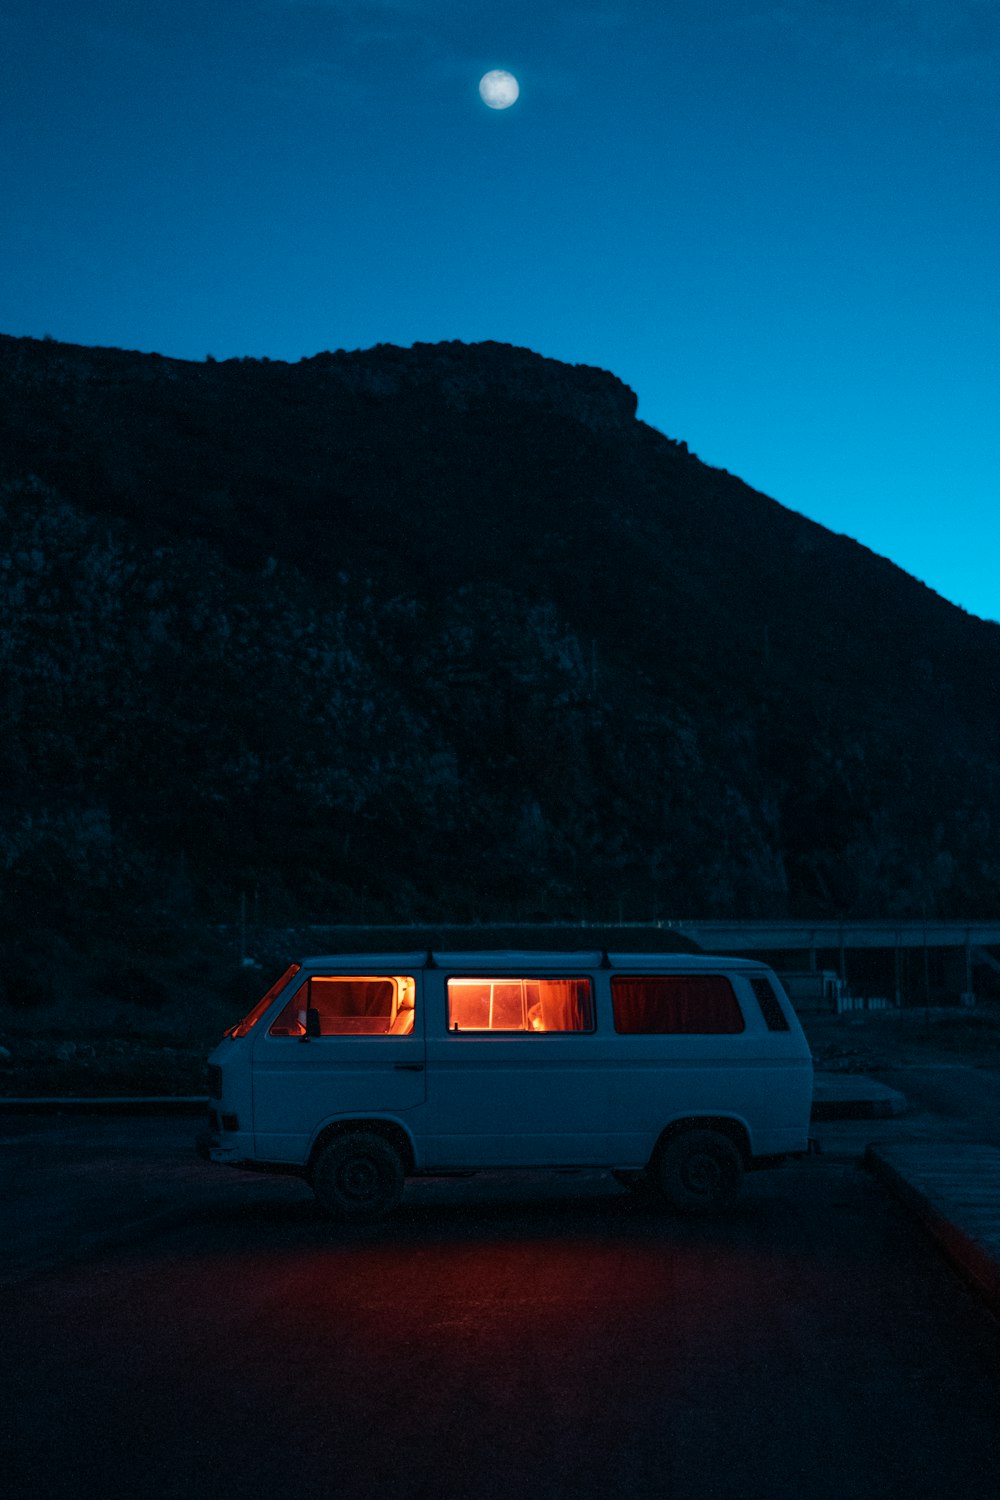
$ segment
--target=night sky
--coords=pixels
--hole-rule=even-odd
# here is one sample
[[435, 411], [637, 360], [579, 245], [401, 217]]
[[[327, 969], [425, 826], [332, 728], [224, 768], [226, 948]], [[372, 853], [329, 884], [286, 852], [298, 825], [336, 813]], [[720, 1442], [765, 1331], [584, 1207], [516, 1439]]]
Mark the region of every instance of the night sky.
[[[0, 0], [0, 332], [200, 358], [249, 354], [293, 361], [321, 350], [447, 339], [495, 339], [614, 371], [638, 392], [640, 417], [798, 511], [858, 539], [975, 614], [1000, 618], [1000, 0], [496, 0]], [[514, 73], [522, 93], [510, 109], [490, 110], [478, 96], [479, 77], [494, 67]]]

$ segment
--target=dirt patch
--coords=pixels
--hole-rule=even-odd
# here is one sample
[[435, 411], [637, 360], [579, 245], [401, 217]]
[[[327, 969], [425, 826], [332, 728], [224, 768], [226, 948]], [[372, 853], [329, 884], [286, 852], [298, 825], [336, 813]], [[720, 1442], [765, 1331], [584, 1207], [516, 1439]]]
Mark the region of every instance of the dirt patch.
[[0, 1035], [0, 1098], [130, 1096], [166, 1095], [171, 1096], [200, 1095], [205, 1093], [205, 1065], [208, 1050], [173, 1047], [142, 1039], [98, 1038], [83, 1041], [49, 1037], [42, 1039]]
[[949, 1063], [995, 1068], [1000, 1066], [1000, 1006], [993, 1003], [969, 1010], [938, 1008], [845, 1013], [841, 1015], [802, 1016], [802, 1022], [818, 1069], [829, 1072], [874, 1072], [899, 1067]]

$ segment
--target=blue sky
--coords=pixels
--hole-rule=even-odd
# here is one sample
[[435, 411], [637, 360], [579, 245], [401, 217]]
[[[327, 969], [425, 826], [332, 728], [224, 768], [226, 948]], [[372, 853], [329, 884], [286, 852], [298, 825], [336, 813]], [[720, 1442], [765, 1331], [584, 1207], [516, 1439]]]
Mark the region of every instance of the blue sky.
[[[614, 371], [638, 392], [641, 417], [775, 498], [885, 555], [973, 614], [1000, 616], [1000, 0], [579, 0], [501, 0], [484, 7], [467, 0], [0, 0], [0, 332], [150, 350], [193, 359], [249, 354], [294, 360], [319, 350], [445, 339], [497, 339]], [[503, 113], [485, 108], [476, 91], [482, 72], [507, 67], [522, 85], [518, 104]]]

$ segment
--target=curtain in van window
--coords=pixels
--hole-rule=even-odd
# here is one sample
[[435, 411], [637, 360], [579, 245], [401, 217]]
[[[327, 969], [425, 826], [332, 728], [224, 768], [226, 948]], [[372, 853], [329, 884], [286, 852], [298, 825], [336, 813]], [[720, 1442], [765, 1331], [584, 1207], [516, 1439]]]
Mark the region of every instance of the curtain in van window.
[[537, 987], [537, 1003], [533, 1003], [534, 997], [529, 993], [529, 1016], [533, 1022], [536, 1014], [540, 1023], [534, 1029], [549, 1031], [586, 1031], [592, 1029], [592, 1017], [590, 981], [583, 979], [570, 980], [549, 980], [539, 981]]
[[393, 980], [364, 978], [350, 979], [315, 977], [310, 981], [310, 1003], [319, 1013], [320, 1035], [379, 1035], [388, 1033], [394, 996]]
[[585, 978], [566, 979], [504, 978], [462, 978], [448, 979], [448, 1030], [540, 1033], [586, 1031], [593, 1030], [593, 1011], [590, 980]]
[[615, 976], [611, 979], [615, 1032], [629, 1034], [730, 1034], [742, 1032], [746, 1025], [729, 981], [721, 975], [632, 977]]
[[392, 1010], [394, 986], [391, 979], [350, 979], [317, 977], [310, 980], [311, 1004], [320, 1011], [321, 1017], [390, 1017]]

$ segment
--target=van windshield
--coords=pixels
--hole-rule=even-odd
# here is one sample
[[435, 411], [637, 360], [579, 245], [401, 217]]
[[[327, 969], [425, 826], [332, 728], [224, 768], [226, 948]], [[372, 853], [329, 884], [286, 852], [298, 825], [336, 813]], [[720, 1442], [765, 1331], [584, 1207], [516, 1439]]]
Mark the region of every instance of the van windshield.
[[300, 970], [301, 964], [293, 963], [270, 988], [245, 1017], [225, 1032], [223, 1036], [236, 1038], [243, 1037], [253, 1028], [275, 999]]

